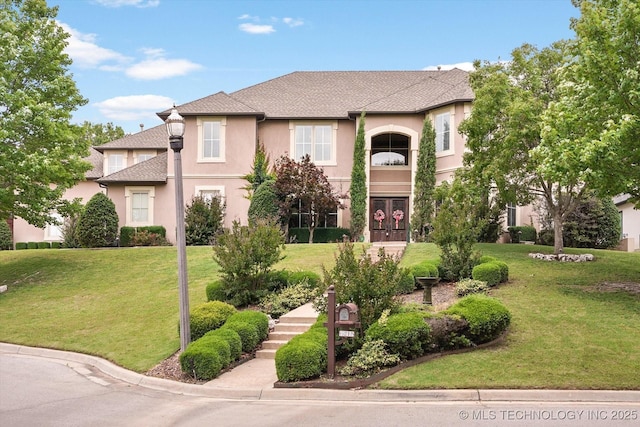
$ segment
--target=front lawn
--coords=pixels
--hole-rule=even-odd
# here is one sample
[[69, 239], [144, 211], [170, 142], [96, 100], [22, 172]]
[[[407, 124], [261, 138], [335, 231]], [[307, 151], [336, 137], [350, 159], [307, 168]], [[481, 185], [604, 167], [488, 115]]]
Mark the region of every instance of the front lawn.
[[[528, 258], [529, 251], [549, 252], [551, 248], [523, 245], [480, 245], [481, 252], [507, 262], [510, 269], [510, 282], [491, 291], [492, 295], [502, 300], [512, 313], [512, 324], [505, 344], [497, 348], [446, 357], [401, 372], [378, 384], [384, 388], [565, 388], [640, 389], [640, 298], [638, 294], [597, 291], [596, 286], [604, 282], [640, 282], [640, 255], [606, 251], [566, 251], [572, 253], [590, 252], [596, 255], [597, 262], [578, 264], [549, 263]], [[0, 295], [0, 341], [69, 350], [99, 355], [135, 371], [144, 372], [179, 349], [176, 252], [174, 247], [84, 250], [32, 250], [0, 252], [0, 285], [9, 285], [9, 291]], [[190, 302], [192, 306], [206, 300], [205, 286], [219, 275], [210, 247], [188, 247], [188, 258]], [[322, 264], [332, 267], [336, 245], [331, 244], [287, 245], [285, 259], [275, 267], [320, 272]], [[425, 259], [437, 259], [438, 249], [430, 244], [409, 245], [402, 263], [407, 265]]]

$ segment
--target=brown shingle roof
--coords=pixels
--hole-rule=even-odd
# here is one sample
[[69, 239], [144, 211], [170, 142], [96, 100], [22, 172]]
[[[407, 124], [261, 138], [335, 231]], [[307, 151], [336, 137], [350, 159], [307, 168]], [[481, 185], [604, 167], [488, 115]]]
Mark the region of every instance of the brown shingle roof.
[[121, 138], [105, 144], [93, 147], [98, 151], [103, 152], [106, 150], [125, 149], [135, 150], [138, 149], [168, 149], [169, 145], [169, 138], [164, 124], [133, 134], [127, 135]]
[[92, 164], [93, 168], [85, 173], [85, 179], [97, 179], [103, 176], [103, 154], [91, 147], [90, 148], [90, 154], [87, 158], [83, 159]]
[[[413, 113], [425, 111], [449, 103], [472, 100], [474, 96], [468, 83], [468, 73], [458, 69], [444, 71], [337, 71], [295, 72], [228, 94], [222, 92], [179, 106], [178, 111], [183, 115], [209, 114], [232, 115], [244, 114], [251, 115], [264, 115], [268, 118], [347, 118], [350, 113], [362, 111], [385, 113]], [[157, 114], [163, 118], [170, 114], [170, 109]]]
[[167, 165], [168, 153], [165, 151], [152, 158], [121, 170], [96, 180], [100, 183], [166, 183], [167, 179]]

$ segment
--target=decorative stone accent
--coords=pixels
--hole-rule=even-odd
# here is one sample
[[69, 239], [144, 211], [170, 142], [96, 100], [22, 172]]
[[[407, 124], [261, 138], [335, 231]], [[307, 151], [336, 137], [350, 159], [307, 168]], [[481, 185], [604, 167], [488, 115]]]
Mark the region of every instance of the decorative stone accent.
[[548, 255], [540, 253], [529, 253], [529, 257], [546, 261], [574, 262], [583, 262], [594, 261], [595, 259], [594, 255], [590, 254], [584, 254], [578, 255], [568, 254]]

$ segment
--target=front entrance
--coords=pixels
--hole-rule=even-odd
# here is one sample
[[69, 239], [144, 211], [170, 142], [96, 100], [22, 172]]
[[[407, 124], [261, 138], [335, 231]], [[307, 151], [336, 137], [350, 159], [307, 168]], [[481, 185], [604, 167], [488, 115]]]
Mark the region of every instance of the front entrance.
[[393, 198], [371, 198], [370, 203], [370, 216], [369, 220], [370, 224], [371, 242], [398, 241], [406, 241], [407, 237], [407, 229], [408, 219], [407, 214], [408, 198], [398, 197]]

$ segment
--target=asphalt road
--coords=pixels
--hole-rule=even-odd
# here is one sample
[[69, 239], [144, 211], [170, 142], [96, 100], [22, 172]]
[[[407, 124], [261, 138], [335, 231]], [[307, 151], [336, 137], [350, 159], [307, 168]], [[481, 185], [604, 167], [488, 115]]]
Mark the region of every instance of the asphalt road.
[[540, 401], [477, 401], [451, 400], [453, 395], [442, 394], [442, 398], [425, 401], [402, 400], [395, 397], [392, 401], [360, 400], [357, 396], [358, 391], [336, 392], [334, 400], [331, 393], [293, 392], [289, 390], [279, 398], [277, 389], [263, 397], [242, 399], [181, 394], [169, 389], [161, 390], [134, 384], [108, 375], [88, 364], [49, 358], [0, 352], [0, 426], [222, 426], [511, 426], [578, 426], [583, 427], [640, 426], [640, 401], [633, 392], [617, 403], [609, 397], [604, 401], [566, 401], [562, 402]]

